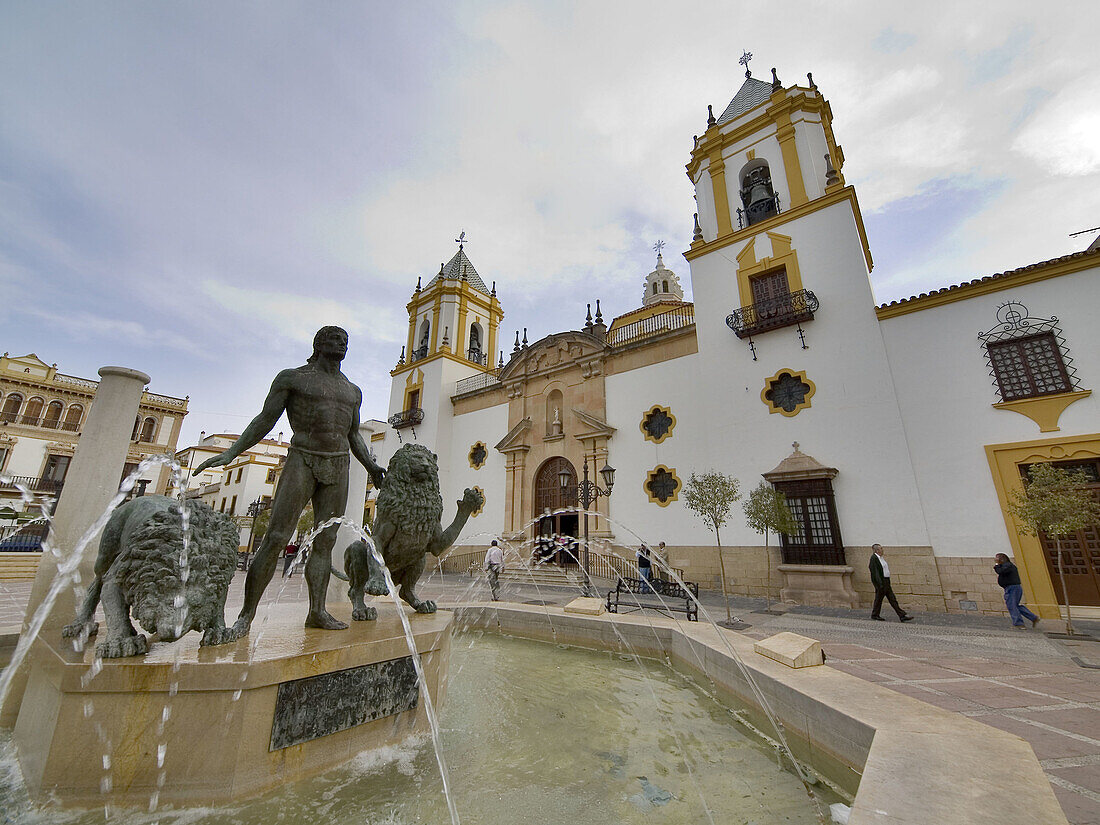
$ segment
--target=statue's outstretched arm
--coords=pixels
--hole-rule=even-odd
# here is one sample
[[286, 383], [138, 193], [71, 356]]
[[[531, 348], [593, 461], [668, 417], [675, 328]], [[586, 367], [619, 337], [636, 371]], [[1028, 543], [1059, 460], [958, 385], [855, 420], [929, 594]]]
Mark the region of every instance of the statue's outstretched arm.
[[361, 403], [361, 392], [356, 388], [359, 393], [359, 398], [355, 404], [352, 417], [352, 423], [348, 435], [349, 443], [352, 454], [366, 469], [375, 488], [381, 488], [385, 472], [375, 461], [367, 445], [363, 440], [359, 431], [360, 423], [359, 411]]
[[192, 472], [192, 476], [196, 475], [209, 467], [226, 465], [242, 453], [255, 445], [271, 431], [285, 410], [294, 370], [283, 370], [274, 380], [261, 412], [250, 422], [236, 441], [222, 453], [203, 462]]
[[427, 549], [434, 555], [439, 556], [455, 542], [471, 513], [481, 507], [484, 501], [482, 495], [476, 490], [469, 488], [464, 491], [464, 497], [457, 502], [457, 512], [454, 520], [445, 530], [438, 527]]

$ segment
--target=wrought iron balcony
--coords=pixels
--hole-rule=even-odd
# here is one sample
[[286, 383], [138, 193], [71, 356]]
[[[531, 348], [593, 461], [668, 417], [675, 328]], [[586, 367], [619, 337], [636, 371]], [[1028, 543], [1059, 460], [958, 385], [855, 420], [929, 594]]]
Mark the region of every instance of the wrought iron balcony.
[[819, 307], [819, 301], [811, 290], [801, 290], [765, 300], [752, 305], [742, 307], [727, 316], [726, 323], [738, 338], [743, 339], [759, 333], [812, 320]]
[[407, 427], [414, 426], [422, 422], [425, 414], [421, 408], [411, 408], [395, 414], [388, 419], [388, 423], [395, 429], [401, 429]]

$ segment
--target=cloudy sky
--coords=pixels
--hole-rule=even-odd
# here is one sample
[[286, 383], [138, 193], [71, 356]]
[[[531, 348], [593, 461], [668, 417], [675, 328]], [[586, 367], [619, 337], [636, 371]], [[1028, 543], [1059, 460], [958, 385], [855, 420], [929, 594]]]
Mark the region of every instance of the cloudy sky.
[[34, 352], [66, 373], [93, 378], [99, 366], [116, 363], [149, 372], [153, 391], [192, 398], [181, 447], [205, 430], [239, 432], [258, 408], [275, 372], [302, 363], [318, 326], [337, 322], [352, 334], [345, 372], [364, 389], [363, 417], [385, 416], [390, 377], [407, 329], [405, 306], [418, 276], [431, 277], [454, 252], [459, 231], [469, 234], [468, 253], [486, 282], [495, 280], [505, 309], [504, 336], [525, 325], [530, 339], [583, 324], [585, 303], [600, 297], [609, 318], [637, 306], [656, 239], [666, 240], [665, 259], [691, 290], [684, 258], [692, 229], [693, 191], [684, 173], [693, 135], [704, 130], [707, 103], [721, 111], [744, 79], [737, 59], [748, 48], [756, 76], [803, 83], [808, 70], [832, 104], [848, 182], [857, 187], [876, 264], [871, 279], [879, 302], [1081, 250], [1095, 235], [1068, 235], [1100, 224], [1100, 3], [1082, 2], [923, 3], [864, 2], [712, 3], [583, 2], [39, 2], [0, 0], [0, 344], [14, 355]]

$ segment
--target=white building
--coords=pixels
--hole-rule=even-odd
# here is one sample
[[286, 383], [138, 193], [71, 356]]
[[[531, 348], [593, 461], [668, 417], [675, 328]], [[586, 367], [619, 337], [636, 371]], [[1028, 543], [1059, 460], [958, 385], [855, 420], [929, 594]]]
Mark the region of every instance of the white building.
[[[22, 510], [24, 505], [18, 485], [48, 497], [56, 497], [64, 483], [70, 462], [79, 444], [81, 432], [98, 387], [98, 381], [59, 373], [56, 364], [47, 364], [34, 354], [12, 357], [6, 352], [0, 358], [0, 473], [7, 480], [0, 480], [0, 505]], [[145, 457], [174, 454], [182, 422], [187, 413], [187, 399], [145, 392], [141, 395], [122, 478], [128, 477]], [[140, 477], [139, 486], [149, 493], [164, 493], [169, 482], [170, 473], [166, 465], [146, 469]]]
[[[598, 302], [582, 328], [514, 344], [508, 363], [493, 364], [504, 311], [462, 248], [424, 288], [419, 281], [410, 301], [408, 342], [394, 371], [389, 411], [393, 428], [371, 438], [384, 462], [404, 438], [427, 444], [439, 454], [445, 512], [469, 485], [482, 489], [487, 503], [463, 535], [471, 551], [493, 535], [530, 543], [541, 533], [581, 534], [582, 525], [557, 480], [563, 469], [576, 480], [587, 462], [591, 479], [606, 462], [617, 468], [613, 494], [599, 498], [589, 532], [625, 555], [641, 540], [668, 542], [670, 561], [690, 579], [715, 587], [719, 568], [713, 537], [679, 497], [691, 473], [717, 469], [740, 478], [745, 493], [763, 478], [785, 492], [802, 530], [771, 548], [746, 526], [737, 506], [721, 536], [734, 591], [814, 603], [867, 606], [872, 594], [867, 567], [872, 542], [884, 545], [900, 600], [912, 609], [1000, 611], [1004, 606], [990, 565], [997, 551], [1016, 557], [1031, 606], [1047, 617], [1057, 615], [1053, 554], [1043, 541], [1022, 536], [1005, 508], [1009, 491], [1020, 488], [1021, 467], [1046, 459], [1085, 469], [1100, 487], [1100, 409], [1090, 390], [1098, 382], [1100, 248], [876, 307], [869, 282], [872, 258], [855, 190], [843, 181], [844, 154], [833, 133], [831, 108], [814, 84], [789, 86], [748, 77], [725, 110], [694, 141], [687, 169], [699, 209], [694, 240], [686, 252], [695, 304], [684, 303], [676, 277], [661, 260], [644, 281], [643, 304], [605, 325]], [[1100, 526], [1071, 537], [1068, 591], [1074, 605], [1100, 608]]]

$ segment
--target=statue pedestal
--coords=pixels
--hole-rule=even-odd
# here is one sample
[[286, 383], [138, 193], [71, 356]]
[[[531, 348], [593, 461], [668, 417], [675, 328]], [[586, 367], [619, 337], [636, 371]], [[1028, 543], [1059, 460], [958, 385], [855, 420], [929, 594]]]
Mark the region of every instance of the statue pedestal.
[[[159, 789], [159, 802], [188, 806], [214, 804], [252, 795], [335, 768], [361, 752], [397, 742], [429, 727], [407, 644], [395, 607], [378, 599], [379, 619], [371, 622], [353, 622], [346, 632], [302, 628], [304, 604], [264, 620], [263, 607], [248, 637], [227, 645], [199, 648], [199, 634], [192, 632], [173, 644], [152, 643], [148, 656], [104, 661], [101, 671], [93, 676], [94, 642], [81, 655], [73, 651], [70, 640], [37, 638], [31, 651], [29, 680], [13, 735], [29, 792], [36, 797], [51, 796], [68, 805], [146, 805]], [[442, 706], [453, 623], [452, 613], [409, 616], [435, 707]], [[350, 604], [329, 606], [336, 617], [350, 621]]]

